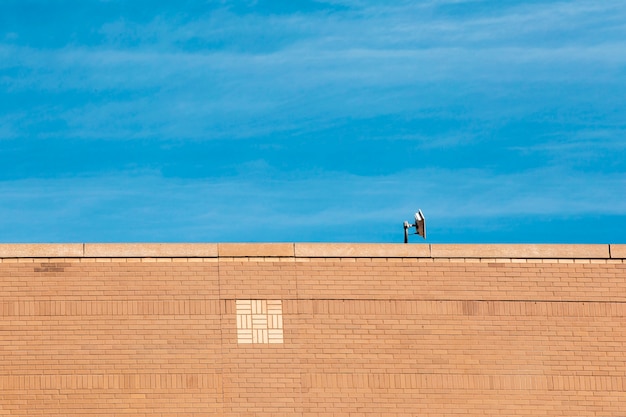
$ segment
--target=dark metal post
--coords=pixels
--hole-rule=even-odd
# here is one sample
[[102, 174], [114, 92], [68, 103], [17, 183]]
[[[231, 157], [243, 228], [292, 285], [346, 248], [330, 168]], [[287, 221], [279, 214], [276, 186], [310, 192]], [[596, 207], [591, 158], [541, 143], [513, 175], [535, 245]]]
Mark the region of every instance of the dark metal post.
[[410, 226], [408, 222], [406, 220], [404, 223], [404, 243], [407, 244], [408, 242], [408, 230]]

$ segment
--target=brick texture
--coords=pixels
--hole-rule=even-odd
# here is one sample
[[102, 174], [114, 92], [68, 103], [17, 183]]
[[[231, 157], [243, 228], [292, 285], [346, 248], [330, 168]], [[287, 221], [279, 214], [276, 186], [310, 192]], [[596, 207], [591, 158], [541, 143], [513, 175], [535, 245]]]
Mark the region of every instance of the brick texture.
[[[99, 245], [52, 247], [3, 245], [0, 261], [0, 415], [23, 416], [386, 416], [587, 416], [624, 417], [626, 408], [626, 269], [620, 246], [604, 252], [595, 244], [588, 258], [582, 257], [585, 247], [518, 247], [502, 248], [465, 245], [457, 253], [454, 246], [413, 249], [352, 245], [226, 244], [197, 247]], [[252, 300], [262, 300], [282, 313], [282, 343], [238, 343], [238, 316]], [[171, 253], [180, 254], [188, 249], [190, 257], [164, 257]], [[542, 252], [551, 258], [537, 258]]]

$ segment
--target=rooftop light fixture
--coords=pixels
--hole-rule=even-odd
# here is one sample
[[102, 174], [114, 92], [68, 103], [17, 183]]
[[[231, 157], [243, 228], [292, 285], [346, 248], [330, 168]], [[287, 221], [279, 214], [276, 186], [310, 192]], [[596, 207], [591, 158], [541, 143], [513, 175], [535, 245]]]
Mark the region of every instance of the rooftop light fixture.
[[426, 239], [426, 231], [425, 218], [420, 208], [415, 215], [415, 224], [409, 224], [407, 220], [404, 223], [404, 244], [408, 243], [409, 229], [414, 227], [416, 231], [415, 230], [415, 234], [419, 235]]

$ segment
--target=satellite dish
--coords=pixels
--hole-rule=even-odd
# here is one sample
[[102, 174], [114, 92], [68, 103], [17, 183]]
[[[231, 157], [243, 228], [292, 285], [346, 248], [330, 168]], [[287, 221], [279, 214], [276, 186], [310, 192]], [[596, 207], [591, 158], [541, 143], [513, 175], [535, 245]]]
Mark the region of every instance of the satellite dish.
[[425, 218], [420, 208], [414, 215], [415, 220], [415, 224], [409, 224], [406, 220], [404, 223], [404, 243], [408, 243], [408, 237], [409, 233], [408, 230], [414, 227], [416, 231], [415, 230], [415, 234], [419, 235], [426, 239], [426, 227]]

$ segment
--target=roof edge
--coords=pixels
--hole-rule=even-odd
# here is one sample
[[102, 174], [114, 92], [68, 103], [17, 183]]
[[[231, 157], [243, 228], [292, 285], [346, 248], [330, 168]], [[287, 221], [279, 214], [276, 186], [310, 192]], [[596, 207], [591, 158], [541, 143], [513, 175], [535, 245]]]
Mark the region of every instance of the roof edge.
[[185, 258], [197, 257], [206, 258], [231, 257], [284, 257], [307, 258], [496, 258], [519, 259], [626, 259], [626, 244], [404, 244], [322, 243], [62, 243], [27, 243], [9, 244], [0, 244], [0, 258], [140, 258], [159, 257], [168, 258], [176, 257]]

